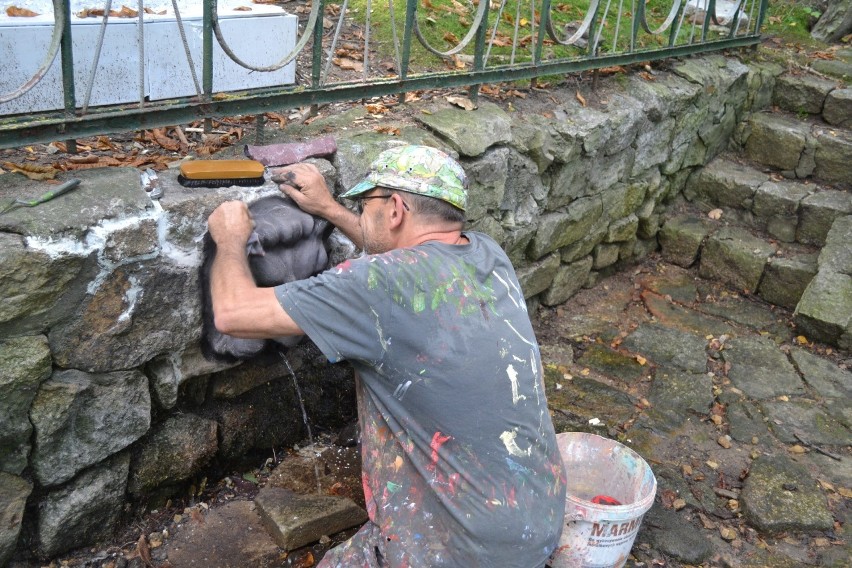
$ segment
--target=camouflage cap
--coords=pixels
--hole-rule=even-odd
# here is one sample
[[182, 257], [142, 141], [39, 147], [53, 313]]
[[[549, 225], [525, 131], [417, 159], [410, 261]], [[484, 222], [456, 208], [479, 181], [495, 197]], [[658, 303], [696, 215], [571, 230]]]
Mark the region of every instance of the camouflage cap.
[[373, 162], [365, 179], [344, 193], [341, 197], [354, 198], [378, 186], [428, 196], [442, 200], [462, 210], [466, 209], [467, 191], [467, 178], [461, 166], [446, 153], [432, 147], [416, 145], [408, 145], [392, 148], [381, 153]]

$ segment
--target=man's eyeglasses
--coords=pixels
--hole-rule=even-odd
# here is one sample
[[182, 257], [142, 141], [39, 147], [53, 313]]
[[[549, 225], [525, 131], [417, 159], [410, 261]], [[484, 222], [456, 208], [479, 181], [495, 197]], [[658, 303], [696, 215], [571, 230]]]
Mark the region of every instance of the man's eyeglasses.
[[[371, 199], [387, 199], [392, 198], [393, 194], [388, 195], [374, 196], [370, 196], [362, 197], [356, 200], [355, 205], [357, 213], [360, 215], [363, 213], [364, 207], [364, 201]], [[402, 202], [405, 209], [410, 210], [406, 202], [403, 200]]]

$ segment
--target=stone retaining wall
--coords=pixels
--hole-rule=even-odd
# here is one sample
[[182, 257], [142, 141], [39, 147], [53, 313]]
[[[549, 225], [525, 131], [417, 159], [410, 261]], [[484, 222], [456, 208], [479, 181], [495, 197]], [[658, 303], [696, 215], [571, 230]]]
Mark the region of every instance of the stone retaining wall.
[[[309, 341], [289, 351], [286, 359], [230, 366], [204, 361], [198, 346], [201, 322], [197, 273], [206, 217], [221, 201], [252, 198], [277, 191], [270, 182], [256, 190], [191, 190], [177, 186], [174, 173], [164, 172], [165, 196], [153, 203], [141, 188], [136, 169], [80, 171], [81, 188], [53, 202], [0, 217], [0, 383], [5, 391], [0, 406], [0, 566], [18, 545], [47, 558], [106, 536], [119, 521], [125, 502], [169, 494], [207, 468], [248, 452], [293, 443], [306, 437], [290, 367], [295, 371], [312, 423], [334, 429], [355, 418], [351, 381], [346, 366], [329, 366]], [[316, 160], [338, 191], [357, 182], [376, 153], [403, 140], [439, 146], [458, 154], [472, 180], [469, 216], [470, 228], [490, 234], [504, 246], [515, 264], [530, 307], [559, 304], [601, 276], [658, 248], [657, 235], [668, 206], [681, 192], [690, 173], [726, 149], [738, 123], [769, 103], [780, 68], [711, 55], [673, 63], [671, 72], [609, 84], [593, 104], [583, 106], [569, 89], [544, 113], [514, 112], [484, 101], [475, 112], [433, 103], [410, 107], [416, 121], [392, 137], [367, 129], [335, 127], [336, 117], [311, 124], [316, 134], [333, 129], [340, 149], [331, 161]], [[6, 174], [2, 179], [5, 195], [35, 191], [21, 176]], [[353, 253], [339, 240], [336, 259]]]

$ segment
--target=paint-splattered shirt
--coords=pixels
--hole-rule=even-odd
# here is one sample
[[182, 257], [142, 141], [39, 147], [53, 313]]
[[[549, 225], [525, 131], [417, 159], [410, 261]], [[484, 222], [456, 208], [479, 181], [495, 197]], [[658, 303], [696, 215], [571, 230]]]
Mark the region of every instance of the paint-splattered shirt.
[[542, 565], [558, 541], [565, 505], [565, 478], [545, 397], [539, 350], [515, 273], [506, 255], [494, 241], [481, 233], [465, 232], [470, 243], [459, 247], [433, 242], [347, 261], [316, 277], [279, 286], [275, 291], [283, 307], [332, 362], [348, 359], [357, 370], [359, 415], [362, 432], [363, 483], [370, 519], [381, 532], [374, 545], [390, 567], [529, 567]]

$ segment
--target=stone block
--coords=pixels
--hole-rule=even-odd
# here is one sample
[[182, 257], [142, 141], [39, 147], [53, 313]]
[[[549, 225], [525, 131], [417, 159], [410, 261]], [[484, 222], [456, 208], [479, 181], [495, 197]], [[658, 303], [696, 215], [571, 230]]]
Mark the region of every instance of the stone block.
[[[835, 524], [824, 495], [806, 468], [783, 455], [771, 456], [765, 455], [752, 462], [749, 475], [745, 482], [740, 498], [740, 503], [744, 511], [746, 520], [758, 530], [774, 533], [790, 530], [794, 531], [829, 530]], [[791, 491], [784, 487], [794, 486], [797, 490]]]
[[791, 310], [795, 309], [805, 289], [817, 272], [816, 254], [802, 254], [791, 256], [778, 256], [770, 259], [766, 267], [758, 289], [758, 295], [768, 302]]
[[825, 245], [820, 252], [818, 262], [819, 269], [848, 275], [852, 276], [852, 214], [835, 219], [826, 237]]
[[576, 199], [584, 195], [589, 189], [588, 177], [590, 173], [584, 160], [578, 158], [569, 162], [557, 164], [552, 167], [551, 186], [547, 206], [548, 211], [555, 210], [569, 204]]
[[560, 254], [551, 254], [541, 260], [519, 269], [516, 271], [517, 277], [525, 298], [532, 297], [544, 291], [551, 286], [558, 270], [560, 265]]
[[151, 379], [152, 393], [157, 404], [164, 409], [172, 408], [176, 404], [180, 387], [187, 381], [194, 378], [218, 372], [236, 366], [238, 363], [226, 363], [207, 360], [202, 354], [199, 343], [193, 343], [183, 350], [159, 357], [151, 361], [146, 367], [146, 372]]
[[271, 487], [264, 487], [254, 500], [263, 524], [281, 549], [289, 551], [317, 541], [324, 535], [330, 535], [361, 524], [367, 520], [367, 513], [348, 498], [312, 495], [308, 496], [300, 496], [286, 489]]
[[775, 246], [752, 235], [744, 229], [729, 227], [724, 227], [708, 239], [702, 252], [699, 273], [702, 277], [718, 280], [741, 290], [752, 292], [756, 290], [769, 257], [775, 253]]
[[[164, 542], [163, 549], [170, 565], [174, 567], [199, 567], [203, 565], [238, 568], [239, 567], [254, 568], [278, 566], [288, 561], [282, 559], [282, 552], [262, 525], [254, 503], [246, 500], [234, 500], [211, 508], [203, 518], [203, 523], [191, 523], [183, 526]], [[140, 565], [129, 564], [135, 567]]]
[[852, 4], [847, 0], [841, 0], [833, 2], [827, 2], [825, 12], [814, 25], [811, 31], [812, 37], [822, 42], [829, 43], [838, 42], [852, 31]]
[[601, 243], [595, 247], [593, 256], [594, 260], [593, 264], [593, 268], [597, 270], [613, 265], [618, 261], [620, 249], [620, 246], [616, 244], [607, 244]]
[[581, 289], [587, 280], [592, 267], [593, 260], [590, 256], [570, 264], [560, 266], [551, 286], [544, 294], [541, 300], [543, 305], [552, 306], [563, 303]]
[[804, 335], [810, 339], [830, 344], [836, 345], [847, 330], [852, 320], [852, 276], [826, 271], [819, 272], [811, 281], [803, 294], [794, 314], [794, 319], [797, 325]]
[[709, 163], [701, 170], [690, 177], [684, 192], [690, 199], [694, 199], [704, 203], [742, 209], [750, 210], [757, 188], [768, 181], [768, 175], [753, 168], [725, 159], [716, 159]]
[[756, 217], [765, 224], [768, 234], [784, 242], [794, 242], [799, 219], [798, 214], [800, 202], [811, 193], [813, 187], [797, 182], [782, 181], [778, 182], [770, 181], [759, 186], [754, 197], [753, 211]]
[[820, 246], [824, 244], [829, 231], [837, 218], [852, 213], [852, 194], [847, 192], [832, 190], [826, 190], [817, 192], [803, 199], [800, 206], [800, 219], [796, 237], [798, 242]]
[[511, 119], [502, 108], [492, 103], [480, 102], [476, 110], [470, 111], [455, 107], [438, 108], [429, 114], [420, 113], [416, 115], [417, 120], [441, 136], [462, 156], [474, 157], [482, 155], [487, 149], [495, 145], [510, 143], [512, 139], [511, 126]]
[[623, 184], [619, 183], [608, 188], [601, 192], [601, 197], [605, 207], [604, 209], [609, 218], [615, 220], [624, 218], [635, 214], [644, 201], [648, 186], [647, 182], [641, 181]]
[[134, 457], [128, 487], [130, 493], [141, 496], [162, 485], [173, 485], [186, 480], [206, 466], [216, 453], [217, 447], [217, 425], [215, 421], [209, 420], [190, 414], [177, 414], [165, 420], [150, 432]]
[[[58, 199], [51, 200], [37, 207], [17, 209], [0, 217], [0, 231], [34, 237], [45, 242], [57, 242], [66, 237], [82, 241], [85, 236], [95, 242], [102, 236], [91, 228], [123, 223], [125, 219], [137, 217], [154, 216], [152, 202], [140, 185], [139, 170], [131, 167], [109, 167], [73, 171], [73, 177], [81, 179], [82, 183], [77, 188]], [[4, 177], [3, 190], [6, 195], [27, 199], [35, 199], [50, 188], [44, 184], [35, 183], [23, 175]], [[74, 245], [83, 245], [80, 241], [74, 241]]]
[[836, 89], [829, 93], [826, 99], [823, 111], [823, 117], [826, 122], [834, 126], [845, 128], [852, 129], [852, 88], [847, 87], [843, 89]]
[[4, 394], [0, 398], [0, 471], [16, 474], [20, 474], [26, 468], [31, 446], [32, 425], [29, 416], [30, 406], [36, 395], [39, 385], [51, 375], [51, 359], [46, 337], [40, 335], [9, 338], [0, 340], [0, 390]]
[[64, 487], [43, 497], [39, 504], [38, 529], [38, 552], [45, 557], [51, 557], [71, 549], [89, 545], [111, 536], [123, 511], [124, 501], [129, 465], [129, 456], [125, 453], [84, 472]]
[[481, 218], [490, 210], [497, 210], [504, 197], [508, 173], [509, 148], [495, 148], [488, 151], [478, 159], [466, 161], [463, 165], [469, 178], [468, 204], [466, 215], [468, 220], [475, 220]]
[[540, 214], [538, 204], [547, 202], [547, 188], [543, 182], [534, 162], [528, 158], [510, 149], [507, 155], [507, 176], [504, 193], [499, 208], [504, 211], [510, 211], [514, 213], [515, 221], [522, 224], [534, 223]]
[[690, 216], [680, 216], [669, 219], [663, 226], [660, 232], [659, 237], [663, 259], [683, 267], [690, 267], [697, 258], [703, 242], [713, 229], [712, 223], [704, 219]]
[[579, 155], [581, 149], [579, 145], [561, 145], [562, 139], [551, 125], [551, 120], [543, 116], [535, 114], [531, 115], [512, 115], [512, 139], [511, 146], [520, 153], [528, 156], [537, 164], [539, 173], [543, 172], [555, 161], [566, 162]]
[[579, 241], [560, 250], [562, 263], [572, 263], [592, 253], [596, 245], [602, 242], [607, 232], [607, 223], [605, 218], [602, 218], [589, 230], [587, 235]]
[[36, 477], [42, 485], [50, 486], [65, 482], [82, 470], [125, 448], [146, 433], [150, 426], [151, 408], [147, 377], [135, 370], [93, 375], [76, 370], [57, 371], [41, 385], [31, 407], [30, 418], [35, 429], [35, 445], [31, 462]]
[[815, 166], [814, 175], [821, 180], [837, 184], [842, 187], [852, 188], [852, 133], [844, 130], [836, 131], [827, 131], [820, 129], [816, 135]]
[[834, 77], [846, 82], [852, 81], [852, 62], [840, 60], [818, 60], [812, 61], [811, 66], [814, 70], [827, 76]]
[[818, 114], [822, 113], [824, 104], [827, 96], [836, 86], [835, 82], [807, 73], [799, 74], [785, 74], [778, 77], [774, 94], [774, 103], [783, 109], [793, 113], [799, 113]]
[[201, 327], [200, 292], [197, 270], [178, 266], [152, 261], [124, 265], [105, 275], [99, 287], [85, 298], [74, 317], [51, 329], [49, 337], [56, 364], [62, 367], [86, 370], [92, 372], [104, 372], [135, 367], [164, 353], [171, 352], [175, 347], [191, 343], [199, 338]]
[[26, 502], [32, 490], [32, 485], [22, 478], [0, 471], [0, 566], [5, 566], [15, 549], [21, 528]]
[[600, 197], [579, 198], [570, 204], [567, 213], [558, 212], [544, 215], [539, 220], [538, 230], [531, 244], [529, 252], [531, 260], [537, 260], [551, 252], [581, 240], [588, 235], [589, 230], [594, 226], [603, 213], [603, 207]]
[[0, 296], [3, 300], [0, 304], [0, 326], [11, 329], [16, 335], [29, 332], [40, 333], [71, 313], [85, 293], [86, 268], [94, 254], [82, 252], [78, 254], [61, 253], [52, 254], [48, 251], [25, 245], [21, 235], [0, 232]]
[[797, 168], [808, 137], [811, 129], [807, 123], [783, 116], [770, 114], [755, 114], [750, 117], [749, 122], [751, 132], [745, 147], [747, 157], [756, 162], [788, 172], [793, 172]]
[[620, 242], [629, 240], [635, 237], [639, 226], [639, 220], [634, 213], [628, 216], [611, 222], [608, 229], [604, 242], [609, 243]]

